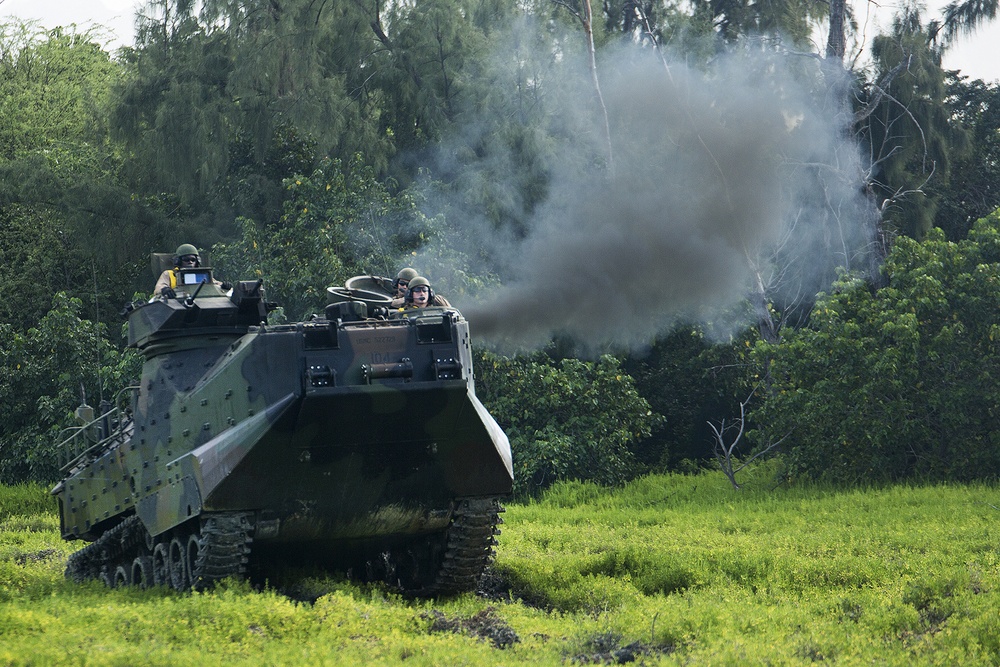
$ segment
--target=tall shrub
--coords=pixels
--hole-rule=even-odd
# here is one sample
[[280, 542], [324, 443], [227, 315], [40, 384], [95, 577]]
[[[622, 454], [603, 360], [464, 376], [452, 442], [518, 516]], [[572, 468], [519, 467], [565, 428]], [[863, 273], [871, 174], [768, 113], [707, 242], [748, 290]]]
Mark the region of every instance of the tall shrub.
[[101, 399], [112, 401], [129, 382], [138, 378], [141, 362], [139, 355], [133, 351], [120, 352], [106, 337], [105, 325], [81, 318], [82, 302], [63, 293], [53, 296], [52, 307], [36, 326], [22, 332], [0, 322], [0, 364], [6, 371], [0, 379], [0, 483], [11, 484], [29, 480], [50, 482], [58, 478], [61, 453], [58, 447], [61, 429], [75, 423], [71, 413], [82, 401], [81, 390], [95, 409]]
[[594, 362], [575, 359], [553, 360], [541, 353], [530, 356], [506, 357], [482, 351], [478, 356], [476, 370], [477, 393], [510, 438], [514, 461], [515, 493], [530, 494], [547, 487], [558, 480], [586, 480], [609, 485], [622, 483], [640, 471], [630, 448], [649, 435], [660, 420], [635, 388], [633, 379], [622, 370], [617, 359], [607, 355]]
[[282, 216], [275, 222], [240, 219], [241, 235], [230, 242], [216, 244], [213, 248], [213, 261], [220, 270], [219, 274], [233, 280], [263, 278], [270, 298], [274, 298], [283, 306], [288, 317], [298, 319], [320, 311], [326, 303], [326, 287], [340, 284], [350, 276], [378, 272], [394, 275], [398, 268], [393, 261], [408, 248], [417, 246], [429, 228], [428, 220], [418, 211], [407, 193], [393, 195], [356, 154], [346, 166], [339, 160], [324, 159], [311, 174], [284, 180], [287, 197]]
[[791, 434], [785, 442], [791, 472], [845, 482], [889, 481], [911, 478], [970, 480], [1000, 478], [1000, 435], [996, 427], [1000, 404], [1000, 210], [977, 223], [966, 240], [949, 243], [937, 228], [922, 242], [900, 237], [885, 264], [888, 286], [875, 290], [861, 280], [845, 279], [818, 301], [808, 328], [786, 332], [779, 345], [758, 344], [757, 353], [771, 358], [772, 391], [756, 418], [766, 437]]

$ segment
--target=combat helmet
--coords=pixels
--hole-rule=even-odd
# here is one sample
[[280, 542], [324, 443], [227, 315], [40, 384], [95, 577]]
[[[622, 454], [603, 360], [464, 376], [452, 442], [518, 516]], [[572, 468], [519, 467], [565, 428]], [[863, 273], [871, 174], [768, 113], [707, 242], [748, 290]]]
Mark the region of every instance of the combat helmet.
[[395, 293], [399, 294], [402, 281], [410, 282], [413, 278], [419, 276], [416, 270], [410, 267], [405, 267], [399, 271], [396, 277], [393, 281], [393, 289], [398, 291]]
[[413, 303], [413, 289], [420, 286], [426, 286], [428, 290], [428, 300], [427, 305], [434, 305], [435, 294], [428, 279], [422, 276], [416, 276], [409, 281], [405, 299], [406, 303]]
[[417, 277], [418, 277], [418, 272], [414, 269], [410, 267], [407, 267], [400, 270], [397, 275], [396, 278], [397, 281], [405, 280], [409, 281]]
[[175, 252], [174, 259], [175, 266], [180, 266], [180, 258], [187, 255], [194, 255], [198, 258], [198, 262], [200, 265], [200, 254], [196, 246], [188, 243], [179, 245]]

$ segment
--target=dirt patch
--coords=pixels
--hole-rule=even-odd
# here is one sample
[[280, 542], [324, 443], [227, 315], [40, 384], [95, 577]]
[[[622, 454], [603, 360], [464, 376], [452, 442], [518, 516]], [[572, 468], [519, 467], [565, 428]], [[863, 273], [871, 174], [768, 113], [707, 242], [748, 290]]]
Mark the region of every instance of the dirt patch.
[[581, 651], [569, 657], [570, 661], [579, 664], [625, 664], [634, 662], [646, 656], [652, 656], [670, 653], [675, 649], [671, 646], [650, 646], [638, 641], [623, 645], [621, 636], [615, 633], [604, 633], [593, 637], [585, 642]]
[[487, 567], [479, 581], [476, 592], [477, 596], [488, 601], [506, 603], [518, 602], [526, 606], [552, 612], [553, 607], [544, 599], [532, 594], [522, 586], [512, 581], [504, 572], [496, 570], [491, 567]]
[[478, 581], [476, 595], [487, 600], [499, 602], [512, 602], [516, 599], [512, 585], [508, 578], [491, 567], [487, 567]]
[[489, 607], [468, 618], [449, 618], [437, 609], [421, 616], [431, 620], [430, 632], [451, 632], [475, 637], [480, 640], [489, 641], [496, 649], [506, 649], [521, 641], [519, 636], [504, 620], [498, 617], [493, 607]]
[[44, 549], [36, 552], [22, 553], [17, 555], [14, 559], [17, 564], [24, 565], [29, 562], [39, 562], [57, 556], [60, 552], [55, 549]]

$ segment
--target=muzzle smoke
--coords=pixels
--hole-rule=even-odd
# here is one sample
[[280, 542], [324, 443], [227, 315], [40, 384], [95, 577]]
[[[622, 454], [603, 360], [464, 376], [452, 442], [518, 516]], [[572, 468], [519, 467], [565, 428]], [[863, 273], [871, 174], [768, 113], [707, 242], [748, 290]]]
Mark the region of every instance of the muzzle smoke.
[[526, 235], [514, 248], [509, 260], [512, 279], [477, 303], [458, 303], [478, 338], [516, 347], [543, 345], [555, 334], [566, 334], [586, 345], [647, 345], [657, 333], [680, 321], [719, 321], [734, 305], [765, 284], [772, 295], [791, 289], [800, 294], [825, 288], [836, 265], [859, 265], [869, 245], [871, 209], [862, 195], [857, 149], [843, 137], [839, 103], [825, 108], [774, 60], [754, 61], [745, 57], [716, 63], [711, 77], [678, 64], [668, 69], [660, 63], [629, 64], [605, 70], [602, 84], [611, 124], [613, 165], [556, 173], [545, 204], [536, 210]]

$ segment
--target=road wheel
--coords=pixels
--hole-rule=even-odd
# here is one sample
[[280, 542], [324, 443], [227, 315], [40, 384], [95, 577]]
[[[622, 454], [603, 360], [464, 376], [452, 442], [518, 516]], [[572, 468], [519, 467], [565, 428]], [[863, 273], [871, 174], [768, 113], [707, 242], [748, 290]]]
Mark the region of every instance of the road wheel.
[[191, 587], [195, 590], [202, 590], [206, 587], [203, 577], [204, 572], [201, 566], [203, 560], [202, 553], [203, 541], [199, 535], [194, 533], [188, 536], [186, 554], [186, 566]]
[[138, 556], [133, 561], [131, 567], [131, 580], [133, 584], [141, 588], [147, 588], [151, 587], [155, 584], [155, 580], [153, 572], [153, 559], [149, 556]]
[[115, 588], [126, 587], [131, 584], [131, 574], [130, 569], [123, 564], [119, 564], [115, 569], [113, 576]]
[[187, 591], [190, 587], [190, 583], [189, 572], [187, 566], [187, 549], [186, 540], [182, 539], [182, 536], [176, 535], [170, 540], [168, 551], [168, 564], [170, 576], [170, 582], [173, 588], [179, 591]]
[[153, 549], [152, 562], [152, 567], [153, 583], [156, 585], [171, 585], [169, 563], [168, 545], [162, 542], [155, 545]]

